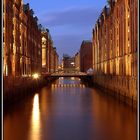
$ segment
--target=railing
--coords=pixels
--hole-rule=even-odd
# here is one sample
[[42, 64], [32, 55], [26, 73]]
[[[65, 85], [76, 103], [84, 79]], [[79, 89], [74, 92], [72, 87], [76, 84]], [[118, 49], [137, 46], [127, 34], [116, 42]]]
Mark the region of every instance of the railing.
[[76, 73], [75, 72], [71, 73], [52, 73], [51, 76], [59, 76], [57, 77], [61, 76], [65, 76], [63, 77], [68, 76], [87, 76], [87, 74], [85, 73], [80, 72]]

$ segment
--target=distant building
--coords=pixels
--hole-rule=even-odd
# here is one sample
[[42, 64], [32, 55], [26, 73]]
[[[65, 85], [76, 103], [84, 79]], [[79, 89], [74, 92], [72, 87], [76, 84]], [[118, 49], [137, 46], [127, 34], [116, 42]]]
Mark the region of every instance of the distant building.
[[63, 69], [70, 68], [75, 68], [75, 58], [73, 57], [71, 57], [66, 54], [64, 54], [62, 60], [62, 67]]
[[52, 47], [51, 54], [51, 73], [55, 72], [57, 70], [58, 66], [58, 59], [59, 57], [56, 51], [56, 48], [54, 47]]
[[55, 73], [58, 69], [59, 65], [59, 56], [56, 50], [56, 48], [54, 48], [54, 71]]
[[80, 52], [77, 52], [75, 55], [75, 69], [78, 71], [80, 71]]
[[92, 68], [92, 62], [93, 58], [92, 53], [92, 42], [87, 40], [84, 40], [81, 45], [80, 52], [80, 70], [81, 72], [85, 72], [90, 68]]

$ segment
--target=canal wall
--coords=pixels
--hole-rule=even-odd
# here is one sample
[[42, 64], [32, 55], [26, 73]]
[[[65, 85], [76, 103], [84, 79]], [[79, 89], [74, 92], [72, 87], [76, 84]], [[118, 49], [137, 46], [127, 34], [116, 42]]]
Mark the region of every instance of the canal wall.
[[37, 79], [33, 79], [32, 77], [26, 77], [22, 78], [16, 77], [18, 78], [13, 78], [7, 77], [9, 78], [4, 78], [3, 85], [3, 102], [4, 106], [11, 105], [9, 104], [14, 103], [18, 101], [23, 99], [24, 97], [29, 96], [35, 93], [35, 91], [36, 91], [44, 86], [46, 86], [50, 84], [55, 80], [56, 80], [56, 78], [48, 77], [45, 78], [41, 77]]
[[[120, 100], [121, 101], [122, 101], [127, 104], [135, 108], [137, 108], [137, 79], [133, 77], [134, 78], [130, 77], [126, 77], [116, 76], [101, 74], [97, 74], [99, 75], [94, 75], [92, 79], [93, 85], [100, 88], [104, 92], [109, 94], [115, 97], [115, 98]], [[90, 84], [90, 81], [89, 82]]]
[[91, 87], [95, 87], [99, 89], [104, 93], [112, 96], [120, 101], [121, 101], [133, 107], [133, 108], [137, 108], [137, 84], [136, 80], [138, 79], [127, 77], [123, 77], [107, 75], [103, 75], [99, 74], [101, 75], [97, 75], [91, 76], [81, 77], [81, 81], [87, 86]]

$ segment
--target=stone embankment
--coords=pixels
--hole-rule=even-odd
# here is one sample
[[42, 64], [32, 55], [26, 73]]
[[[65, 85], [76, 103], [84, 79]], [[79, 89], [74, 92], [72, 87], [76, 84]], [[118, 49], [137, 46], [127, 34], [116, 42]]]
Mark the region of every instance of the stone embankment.
[[20, 78], [19, 77], [15, 78], [11, 78], [7, 77], [9, 78], [4, 77], [3, 84], [3, 100], [4, 106], [11, 105], [9, 104], [17, 102], [23, 99], [24, 97], [29, 96], [35, 93], [35, 91], [36, 91], [44, 86], [46, 86], [52, 83], [56, 78], [48, 77], [45, 78], [41, 77], [37, 79], [33, 79], [32, 77], [28, 77]]
[[82, 79], [81, 79], [85, 84], [86, 85], [90, 87], [94, 87], [100, 89], [104, 93], [111, 96], [116, 98], [119, 101], [124, 102], [124, 103], [129, 105], [136, 109], [137, 107], [137, 79], [128, 77], [123, 78], [123, 77], [116, 76], [104, 75], [96, 75], [92, 76], [88, 76]]

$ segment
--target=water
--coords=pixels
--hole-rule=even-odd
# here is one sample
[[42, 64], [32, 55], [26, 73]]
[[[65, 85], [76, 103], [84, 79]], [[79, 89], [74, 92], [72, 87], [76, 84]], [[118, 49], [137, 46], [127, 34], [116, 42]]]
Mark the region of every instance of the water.
[[4, 111], [4, 140], [136, 140], [137, 121], [136, 117], [136, 113], [129, 107], [119, 102], [111, 97], [106, 95], [95, 89], [90, 88], [86, 87], [82, 84], [78, 78], [60, 78], [54, 83], [48, 87], [45, 87], [41, 89], [34, 95], [27, 98], [21, 102], [14, 106], [10, 107]]

